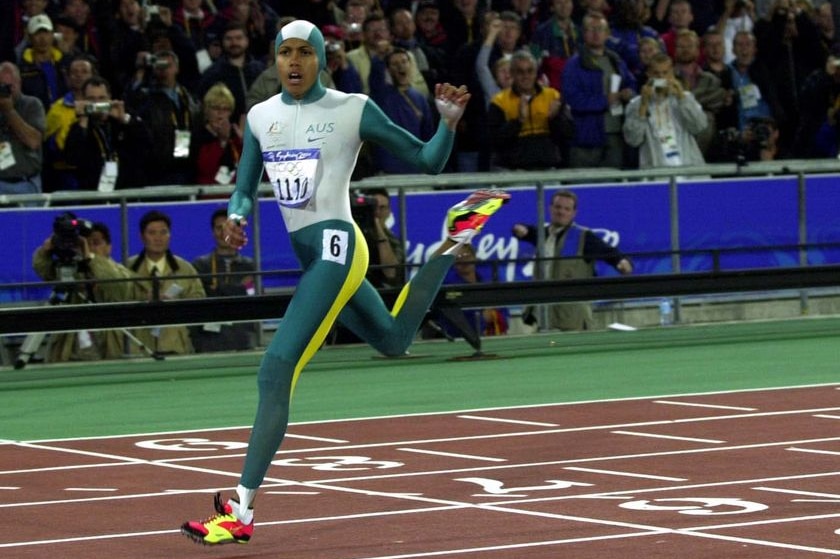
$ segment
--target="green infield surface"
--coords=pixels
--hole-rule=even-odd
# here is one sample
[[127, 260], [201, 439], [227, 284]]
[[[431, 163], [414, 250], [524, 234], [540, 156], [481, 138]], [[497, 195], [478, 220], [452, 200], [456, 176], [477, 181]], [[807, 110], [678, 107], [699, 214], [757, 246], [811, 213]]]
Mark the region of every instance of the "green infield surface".
[[[485, 359], [464, 359], [474, 352], [463, 340], [415, 342], [406, 358], [382, 359], [368, 346], [330, 346], [319, 352], [302, 374], [292, 401], [291, 422], [301, 422], [515, 406], [808, 385], [840, 382], [840, 318], [812, 318], [782, 321], [646, 329], [632, 332], [547, 333], [482, 339]], [[24, 370], [0, 369], [0, 439], [29, 440], [128, 434], [251, 425], [256, 403], [256, 370], [262, 352], [168, 357], [163, 362], [142, 358], [107, 363], [31, 364]]]

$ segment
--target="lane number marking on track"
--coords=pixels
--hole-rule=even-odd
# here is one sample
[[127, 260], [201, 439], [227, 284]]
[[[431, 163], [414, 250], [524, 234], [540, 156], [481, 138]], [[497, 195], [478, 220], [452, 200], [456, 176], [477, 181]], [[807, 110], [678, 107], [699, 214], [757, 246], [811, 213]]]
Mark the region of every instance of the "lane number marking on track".
[[204, 438], [175, 438], [171, 439], [160, 439], [136, 442], [135, 446], [145, 449], [184, 452], [210, 452], [224, 450], [237, 450], [247, 448], [247, 442], [219, 441], [215, 441]]
[[356, 471], [397, 468], [405, 465], [401, 462], [395, 461], [373, 460], [369, 457], [359, 456], [319, 456], [300, 459], [291, 458], [272, 461], [272, 464], [278, 466], [301, 467], [306, 467], [320, 471]]
[[482, 487], [484, 493], [473, 494], [474, 497], [497, 497], [501, 496], [508, 497], [529, 497], [528, 492], [567, 489], [576, 486], [591, 486], [592, 484], [559, 480], [545, 480], [547, 485], [520, 487], [511, 487], [505, 488], [503, 482], [495, 479], [474, 477], [476, 478], [459, 478], [454, 481], [458, 481], [477, 484]]
[[640, 511], [671, 511], [686, 515], [709, 516], [740, 514], [748, 514], [764, 510], [769, 507], [763, 504], [744, 500], [737, 498], [663, 498], [665, 499], [639, 500], [619, 504], [618, 507]]

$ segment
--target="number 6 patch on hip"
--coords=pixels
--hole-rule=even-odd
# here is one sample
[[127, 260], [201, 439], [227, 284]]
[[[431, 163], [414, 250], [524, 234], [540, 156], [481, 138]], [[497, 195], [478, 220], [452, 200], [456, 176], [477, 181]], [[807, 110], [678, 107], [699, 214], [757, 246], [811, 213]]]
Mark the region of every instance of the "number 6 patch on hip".
[[322, 245], [322, 260], [335, 262], [342, 265], [346, 264], [349, 240], [349, 235], [347, 231], [332, 229], [325, 229], [323, 232]]

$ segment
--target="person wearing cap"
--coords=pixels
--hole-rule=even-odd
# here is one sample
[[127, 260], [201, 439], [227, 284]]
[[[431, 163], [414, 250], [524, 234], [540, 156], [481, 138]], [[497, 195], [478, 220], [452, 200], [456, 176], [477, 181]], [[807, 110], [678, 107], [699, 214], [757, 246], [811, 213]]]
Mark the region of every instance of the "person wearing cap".
[[41, 14], [30, 18], [27, 24], [27, 30], [30, 46], [23, 51], [19, 67], [22, 81], [21, 88], [24, 93], [38, 98], [46, 109], [50, 107], [54, 101], [61, 98], [67, 91], [67, 85], [65, 79], [67, 62], [62, 52], [55, 44], [53, 23], [47, 15]]
[[266, 170], [295, 252], [304, 270], [283, 318], [264, 355], [258, 374], [259, 403], [236, 496], [225, 503], [219, 493], [214, 500], [216, 515], [204, 521], [188, 521], [181, 526], [182, 534], [201, 544], [248, 543], [254, 527], [253, 501], [286, 431], [291, 393], [302, 369], [320, 347], [336, 320], [386, 356], [404, 355], [454, 259], [454, 251], [472, 238], [510, 195], [494, 191], [473, 193], [465, 202], [451, 209], [447, 217], [448, 235], [438, 250], [404, 287], [390, 313], [376, 290], [365, 278], [368, 261], [367, 243], [352, 217], [349, 190], [350, 177], [363, 141], [387, 146], [428, 173], [440, 173], [451, 152], [455, 130], [471, 94], [448, 83], [435, 85], [435, 103], [442, 118], [433, 138], [424, 143], [393, 123], [367, 96], [323, 88], [317, 75], [326, 65], [325, 39], [318, 28], [306, 20], [296, 20], [282, 28], [276, 38], [276, 62], [283, 91], [249, 111], [236, 187], [229, 202], [224, 241], [238, 250], [245, 245], [247, 220], [256, 202], [261, 178]]

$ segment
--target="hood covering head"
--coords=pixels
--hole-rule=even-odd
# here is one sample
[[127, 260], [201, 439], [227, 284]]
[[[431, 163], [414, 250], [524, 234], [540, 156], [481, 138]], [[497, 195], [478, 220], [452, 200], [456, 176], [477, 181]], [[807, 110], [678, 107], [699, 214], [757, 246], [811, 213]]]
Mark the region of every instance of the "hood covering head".
[[303, 40], [314, 46], [319, 62], [319, 70], [324, 70], [326, 67], [326, 57], [324, 37], [318, 27], [306, 20], [296, 20], [283, 26], [277, 34], [275, 41], [275, 51], [286, 39], [295, 38]]

